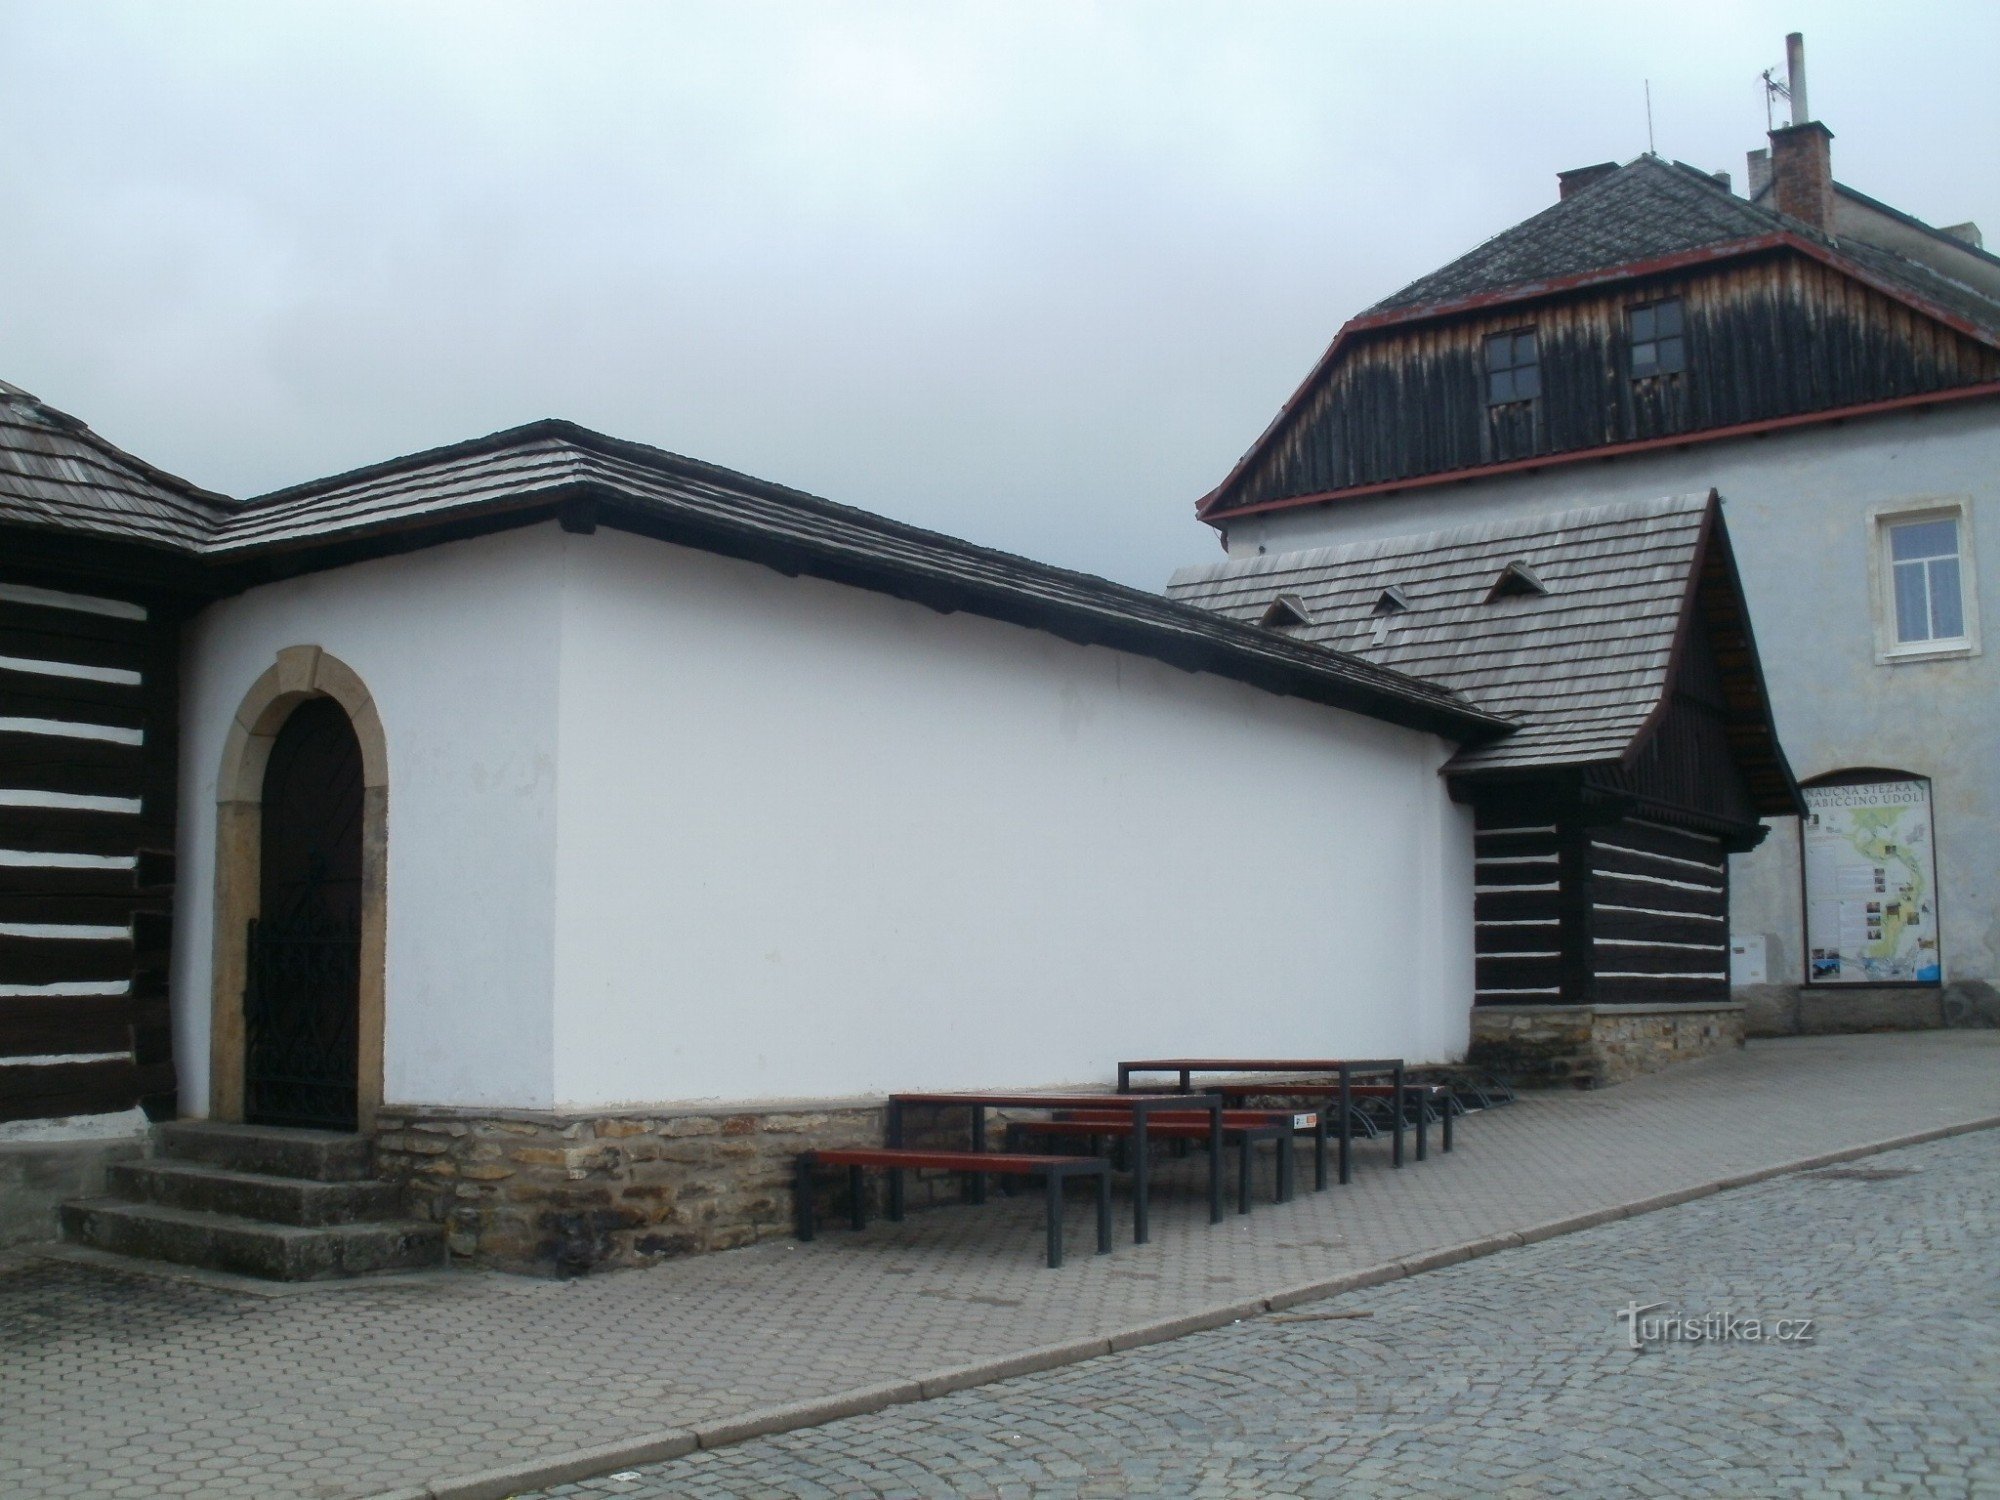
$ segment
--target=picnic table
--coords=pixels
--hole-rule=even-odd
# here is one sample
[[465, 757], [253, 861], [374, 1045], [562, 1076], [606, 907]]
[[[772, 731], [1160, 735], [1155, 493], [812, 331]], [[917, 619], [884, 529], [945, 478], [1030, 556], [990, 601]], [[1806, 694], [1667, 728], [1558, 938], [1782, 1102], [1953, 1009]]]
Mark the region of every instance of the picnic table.
[[[1345, 1186], [1351, 1179], [1353, 1086], [1356, 1079], [1389, 1077], [1392, 1101], [1392, 1165], [1400, 1169], [1404, 1159], [1404, 1062], [1400, 1059], [1273, 1059], [1153, 1058], [1118, 1063], [1118, 1089], [1122, 1095], [1131, 1088], [1134, 1073], [1176, 1073], [1181, 1094], [1191, 1092], [1195, 1074], [1334, 1074], [1335, 1083], [1276, 1080], [1242, 1084], [1204, 1085], [1204, 1090], [1229, 1100], [1272, 1094], [1337, 1102], [1336, 1110], [1320, 1109], [1314, 1130], [1316, 1190], [1326, 1187], [1327, 1115], [1338, 1115], [1338, 1181]], [[1421, 1111], [1418, 1118], [1418, 1160], [1427, 1155], [1427, 1136]]]
[[[1134, 1181], [1133, 1204], [1134, 1243], [1145, 1244], [1149, 1238], [1149, 1162], [1147, 1121], [1154, 1113], [1205, 1109], [1209, 1116], [1209, 1203], [1211, 1223], [1223, 1220], [1221, 1162], [1224, 1129], [1222, 1097], [1211, 1092], [1137, 1093], [1121, 1090], [1118, 1094], [1090, 1093], [1053, 1094], [1022, 1091], [968, 1091], [890, 1094], [887, 1104], [885, 1137], [889, 1148], [903, 1148], [906, 1113], [912, 1109], [969, 1109], [973, 1152], [985, 1152], [988, 1109], [1085, 1110], [1131, 1116], [1131, 1164]], [[971, 1186], [973, 1202], [984, 1202], [986, 1185], [983, 1175], [974, 1174]], [[892, 1213], [900, 1211], [901, 1174], [891, 1175]]]

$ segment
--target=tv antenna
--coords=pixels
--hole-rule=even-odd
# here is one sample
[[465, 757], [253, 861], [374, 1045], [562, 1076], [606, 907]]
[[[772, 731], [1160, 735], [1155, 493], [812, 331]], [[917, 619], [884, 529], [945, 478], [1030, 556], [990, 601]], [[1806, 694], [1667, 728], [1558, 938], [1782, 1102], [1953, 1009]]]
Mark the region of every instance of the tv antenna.
[[1767, 68], [1761, 75], [1765, 96], [1768, 129], [1775, 128], [1773, 109], [1775, 101], [1782, 98], [1789, 104], [1789, 123], [1794, 126], [1808, 123], [1811, 119], [1807, 97], [1803, 35], [1791, 32], [1786, 39], [1787, 52], [1786, 77], [1782, 82], [1777, 78], [1775, 68]]
[[1644, 83], [1646, 117], [1648, 136], [1648, 155], [1657, 155], [1655, 148], [1653, 116], [1650, 93], [1650, 79]]
[[1789, 103], [1791, 96], [1790, 84], [1777, 78], [1775, 68], [1766, 68], [1761, 75], [1767, 119], [1767, 132], [1775, 127], [1775, 103], [1781, 98]]

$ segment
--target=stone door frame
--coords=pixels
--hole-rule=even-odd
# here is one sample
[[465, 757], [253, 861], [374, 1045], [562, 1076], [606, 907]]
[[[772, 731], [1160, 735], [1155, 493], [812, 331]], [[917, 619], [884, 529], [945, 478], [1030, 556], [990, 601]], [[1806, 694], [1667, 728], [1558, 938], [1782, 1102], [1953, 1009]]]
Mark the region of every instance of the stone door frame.
[[246, 935], [249, 922], [260, 914], [262, 813], [265, 770], [279, 729], [299, 704], [314, 697], [332, 698], [344, 710], [360, 745], [363, 770], [357, 1095], [357, 1129], [371, 1134], [383, 1097], [387, 768], [386, 742], [376, 705], [358, 675], [340, 659], [312, 644], [286, 647], [248, 690], [227, 733], [217, 787], [215, 918], [211, 1021], [210, 1119], [240, 1123], [244, 1116]]

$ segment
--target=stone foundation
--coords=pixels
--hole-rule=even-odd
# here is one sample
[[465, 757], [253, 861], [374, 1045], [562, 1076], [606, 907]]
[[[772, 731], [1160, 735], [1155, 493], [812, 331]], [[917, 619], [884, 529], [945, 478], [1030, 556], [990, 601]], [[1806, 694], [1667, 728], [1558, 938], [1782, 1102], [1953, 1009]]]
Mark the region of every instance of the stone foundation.
[[[453, 1263], [533, 1274], [576, 1274], [600, 1267], [636, 1267], [685, 1254], [738, 1247], [794, 1234], [793, 1170], [796, 1156], [807, 1149], [882, 1144], [884, 1120], [880, 1103], [779, 1105], [719, 1111], [684, 1109], [580, 1115], [519, 1111], [384, 1108], [378, 1117], [377, 1166], [383, 1175], [405, 1183], [410, 1213], [445, 1225]], [[913, 1208], [955, 1191], [954, 1178], [920, 1179], [912, 1173], [906, 1197]], [[833, 1223], [844, 1208], [844, 1173], [827, 1172], [821, 1185], [821, 1213]], [[963, 1143], [965, 1124], [946, 1119], [937, 1125]], [[881, 1174], [869, 1174], [871, 1191], [880, 1192]]]
[[149, 1137], [143, 1135], [118, 1138], [57, 1141], [0, 1141], [0, 1248], [50, 1241], [58, 1238], [58, 1207], [67, 1200], [100, 1196], [106, 1190], [106, 1170], [112, 1163], [142, 1159], [148, 1153]]
[[1940, 987], [1810, 987], [1782, 984], [1766, 984], [1737, 988], [1734, 996], [1745, 1004], [1747, 1032], [1752, 1036], [1784, 1036], [1952, 1028], [1991, 1028], [2000, 1025], [2000, 992], [1987, 982], [1952, 981]]
[[1507, 1005], [1474, 1007], [1468, 1063], [1526, 1088], [1597, 1088], [1744, 1045], [1744, 1005], [1732, 1002], [1708, 1004], [1625, 1005]]

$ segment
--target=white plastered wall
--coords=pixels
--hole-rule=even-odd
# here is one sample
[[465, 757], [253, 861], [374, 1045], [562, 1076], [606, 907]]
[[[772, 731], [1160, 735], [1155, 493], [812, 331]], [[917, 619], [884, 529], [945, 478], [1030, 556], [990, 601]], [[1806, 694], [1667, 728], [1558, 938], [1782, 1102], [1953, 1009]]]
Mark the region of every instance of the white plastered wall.
[[1463, 1053], [1471, 982], [1471, 827], [1436, 773], [1452, 748], [1434, 737], [1150, 661], [613, 532], [573, 537], [547, 525], [272, 584], [208, 607], [190, 627], [184, 661], [181, 871], [173, 987], [183, 1107], [206, 1105], [216, 782], [225, 730], [246, 690], [286, 645], [315, 644], [354, 668], [380, 711], [389, 756], [385, 1102], [533, 1108], [863, 1095], [895, 1088], [1109, 1082], [1117, 1058], [1145, 1051], [1388, 1053], [1435, 1060]]
[[850, 1096], [896, 1089], [1110, 1082], [1116, 1060], [1144, 1053], [1461, 1055], [1471, 986], [1471, 826], [1436, 774], [1451, 748], [1434, 737], [1119, 653], [615, 533], [567, 538], [561, 708], [554, 1090], [558, 1105]]
[[[2000, 741], [2000, 519], [2000, 402], [1983, 400], [1736, 440], [1695, 444], [1606, 463], [1591, 462], [1247, 519], [1229, 527], [1228, 552], [1240, 557], [1441, 528], [1498, 515], [1532, 514], [1715, 488], [1722, 497], [1783, 745], [1800, 778], [1854, 766], [1888, 766], [1933, 778], [1946, 978], [2000, 984], [2000, 785], [1993, 749]], [[1869, 553], [1871, 509], [1962, 502], [1972, 514], [1985, 649], [1977, 656], [1880, 664], [1876, 659]], [[1771, 981], [1796, 983], [1803, 975], [1797, 820], [1779, 819], [1761, 848], [1732, 860], [1732, 928], [1737, 935], [1772, 936]]]
[[551, 926], [556, 818], [556, 709], [562, 533], [550, 525], [381, 559], [263, 586], [207, 607], [188, 627], [183, 654], [179, 861], [173, 983], [175, 1047], [183, 1112], [201, 1114], [207, 1107], [217, 782], [227, 727], [250, 686], [285, 646], [316, 645], [344, 661], [362, 679], [380, 712], [389, 758], [384, 1094], [387, 1101], [545, 1108], [552, 1101], [550, 996], [554, 966]]

